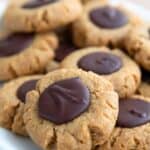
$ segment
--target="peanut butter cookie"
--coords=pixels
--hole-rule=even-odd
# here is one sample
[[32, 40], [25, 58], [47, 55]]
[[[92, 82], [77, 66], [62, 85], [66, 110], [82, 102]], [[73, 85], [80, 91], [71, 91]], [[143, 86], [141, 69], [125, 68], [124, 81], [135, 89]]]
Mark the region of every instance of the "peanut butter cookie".
[[99, 150], [145, 150], [149, 150], [150, 148], [150, 99], [145, 97], [134, 96], [134, 97], [123, 99], [119, 101], [119, 114], [117, 122], [117, 126], [113, 132], [108, 142], [102, 146], [101, 146]]
[[150, 24], [144, 24], [146, 25], [135, 27], [137, 28], [132, 29], [132, 30], [128, 36], [126, 37], [125, 44], [125, 48], [131, 57], [133, 57], [137, 63], [141, 65], [141, 67], [142, 67], [147, 70], [150, 71], [150, 48], [149, 50], [150, 46]]
[[139, 68], [137, 64], [133, 61], [126, 55], [122, 52], [120, 50], [116, 49], [111, 50], [105, 47], [92, 47], [90, 48], [86, 48], [75, 52], [66, 57], [61, 64], [62, 69], [63, 68], [78, 68], [82, 69], [86, 71], [91, 71], [97, 74], [102, 76], [107, 79], [113, 84], [115, 89], [121, 98], [122, 97], [126, 97], [132, 95], [137, 89], [140, 83], [141, 79], [141, 73]]
[[43, 0], [45, 1], [37, 0], [23, 0], [22, 2], [16, 3], [11, 3], [7, 9], [5, 14], [4, 17], [5, 26], [9, 29], [13, 31], [18, 31], [31, 32], [35, 31], [36, 32], [47, 31], [55, 29], [59, 27], [61, 27], [68, 24], [72, 22], [80, 16], [82, 11], [82, 6], [79, 0]]
[[39, 146], [45, 150], [57, 149], [58, 150], [89, 150], [93, 149], [98, 145], [103, 144], [109, 137], [115, 125], [118, 113], [118, 96], [110, 82], [101, 77], [100, 77], [95, 74], [77, 69], [62, 69], [49, 73], [38, 82], [36, 90], [31, 91], [27, 94], [25, 110], [24, 117], [24, 121], [28, 132], [30, 136]]
[[77, 46], [81, 47], [90, 46], [117, 46], [123, 43], [122, 42], [122, 41], [132, 27], [140, 23], [140, 19], [139, 19], [130, 12], [124, 8], [120, 6], [112, 6], [109, 2], [101, 1], [91, 1], [85, 5], [84, 10], [82, 16], [73, 23], [73, 32], [74, 42], [75, 42]]
[[23, 120], [23, 114], [24, 110], [25, 98], [27, 92], [34, 89], [37, 81], [42, 77], [41, 75], [37, 75], [35, 76], [28, 76], [19, 78], [15, 80], [13, 80], [3, 85], [3, 86], [0, 90], [0, 126], [1, 126], [8, 129], [17, 134], [26, 136], [27, 134], [27, 132], [26, 132]]
[[45, 68], [48, 62], [54, 57], [54, 53], [53, 48], [57, 47], [57, 38], [55, 34], [51, 33], [42, 33], [38, 34], [30, 33], [11, 33], [6, 31], [0, 33], [0, 80], [7, 80], [15, 78], [20, 76], [32, 74], [40, 72], [42, 72]]

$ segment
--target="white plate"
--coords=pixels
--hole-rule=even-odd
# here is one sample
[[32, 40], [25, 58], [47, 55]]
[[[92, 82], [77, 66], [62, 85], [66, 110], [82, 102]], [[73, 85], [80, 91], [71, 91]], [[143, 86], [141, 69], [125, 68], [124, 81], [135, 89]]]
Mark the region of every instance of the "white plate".
[[[30, 139], [17, 136], [8, 131], [4, 129], [0, 128], [0, 150], [40, 150]], [[125, 0], [120, 0], [120, 3], [119, 0], [111, 0], [112, 3], [115, 4], [121, 3], [121, 5], [125, 6], [129, 9], [135, 12], [145, 20], [148, 21], [150, 21], [150, 18], [148, 16], [150, 15], [150, 11], [147, 9], [139, 5], [135, 5], [134, 3], [128, 2]], [[0, 17], [2, 16], [3, 12], [7, 6], [8, 0], [0, 0]]]

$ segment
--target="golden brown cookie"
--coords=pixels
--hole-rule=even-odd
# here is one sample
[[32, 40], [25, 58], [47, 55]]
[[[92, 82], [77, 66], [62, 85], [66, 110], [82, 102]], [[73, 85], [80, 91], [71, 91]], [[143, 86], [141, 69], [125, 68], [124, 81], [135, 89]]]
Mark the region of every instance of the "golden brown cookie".
[[10, 130], [15, 133], [19, 134], [20, 135], [27, 135], [27, 132], [26, 132], [23, 120], [23, 115], [25, 99], [25, 96], [27, 92], [34, 89], [37, 81], [38, 80], [43, 76], [39, 75], [36, 75], [34, 76], [30, 76], [22, 77], [4, 84], [4, 85], [0, 90], [0, 126], [1, 126]]
[[52, 33], [42, 33], [38, 34], [30, 33], [31, 34], [23, 33], [11, 33], [4, 30], [4, 31], [0, 33], [0, 80], [6, 80], [15, 78], [20, 76], [32, 74], [40, 72], [42, 72], [45, 68], [48, 62], [53, 58], [54, 54], [53, 48], [55, 48], [56, 47], [58, 42], [57, 39], [56, 35]]
[[142, 67], [147, 70], [150, 71], [150, 49], [149, 51], [150, 43], [150, 24], [144, 24], [146, 25], [142, 25], [132, 29], [132, 30], [128, 36], [126, 38], [125, 43], [125, 47], [127, 51], [133, 59], [135, 59], [136, 62], [142, 66], [140, 67]]
[[105, 45], [110, 46], [116, 46], [120, 45], [120, 42], [122, 45], [122, 41], [131, 28], [136, 25], [140, 23], [139, 19], [130, 12], [121, 6], [112, 6], [109, 2], [101, 1], [91, 1], [85, 5], [83, 13], [81, 17], [74, 22], [73, 27], [73, 35], [75, 44], [80, 47], [91, 46], [101, 46]]
[[61, 69], [48, 74], [44, 77], [38, 82], [36, 90], [31, 91], [26, 98], [26, 103], [24, 117], [26, 128], [30, 136], [42, 149], [47, 150], [55, 149], [60, 150], [89, 150], [94, 149], [97, 145], [101, 145], [107, 140], [113, 129], [117, 118], [118, 112], [118, 95], [114, 91], [111, 83], [95, 74], [77, 69]]
[[62, 69], [63, 68], [78, 68], [82, 69], [86, 71], [91, 71], [97, 74], [102, 76], [107, 79], [113, 84], [115, 89], [121, 98], [122, 97], [126, 97], [131, 95], [135, 92], [139, 85], [141, 80], [141, 75], [140, 70], [137, 64], [133, 61], [126, 55], [122, 52], [120, 50], [116, 49], [111, 50], [105, 47], [90, 47], [92, 48], [88, 48], [82, 49], [71, 54], [65, 58], [61, 64]]
[[21, 1], [23, 2], [15, 3], [11, 3], [7, 9], [5, 14], [4, 16], [4, 20], [6, 27], [13, 31], [21, 31], [28, 32], [37, 31], [35, 32], [47, 31], [55, 29], [59, 27], [61, 27], [70, 23], [79, 17], [82, 11], [82, 7], [80, 1], [78, 0], [47, 0], [43, 1], [33, 0], [32, 1], [26, 0]]
[[134, 96], [134, 97], [126, 99], [122, 100], [124, 101], [118, 101], [120, 102], [119, 107], [120, 108], [119, 115], [117, 123], [117, 126], [113, 132], [110, 139], [107, 142], [97, 150], [149, 150], [150, 148], [150, 98], [142, 97], [138, 96]]

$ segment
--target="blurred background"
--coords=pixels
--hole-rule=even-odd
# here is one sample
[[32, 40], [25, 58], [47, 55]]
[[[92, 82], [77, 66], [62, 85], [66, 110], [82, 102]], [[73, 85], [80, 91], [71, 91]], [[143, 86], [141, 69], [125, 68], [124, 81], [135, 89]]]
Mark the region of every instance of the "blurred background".
[[[122, 2], [123, 1], [127, 1], [137, 3], [141, 5], [143, 5], [148, 8], [150, 9], [150, 0], [119, 0]], [[3, 2], [7, 1], [9, 0], [0, 0], [0, 3]], [[8, 1], [13, 1], [14, 0], [10, 0]], [[18, 0], [18, 1], [19, 1], [20, 0]], [[2, 4], [0, 4], [0, 5], [1, 5]]]
[[140, 5], [144, 5], [146, 7], [150, 9], [150, 0], [127, 0], [129, 1], [136, 2], [134, 3], [139, 3]]
[[[125, 2], [125, 1], [137, 3], [141, 5], [143, 5], [148, 8], [150, 9], [150, 0], [118, 0], [121, 2]], [[12, 0], [0, 0], [0, 10], [1, 8], [1, 3], [8, 1], [14, 1]], [[18, 0], [18, 1], [19, 1], [20, 0]]]

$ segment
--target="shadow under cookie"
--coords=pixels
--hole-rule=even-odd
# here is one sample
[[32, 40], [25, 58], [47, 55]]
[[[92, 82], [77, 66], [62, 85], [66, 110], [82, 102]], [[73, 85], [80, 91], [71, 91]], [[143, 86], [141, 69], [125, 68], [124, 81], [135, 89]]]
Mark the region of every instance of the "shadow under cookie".
[[143, 69], [142, 74], [142, 82], [139, 87], [137, 91], [137, 94], [139, 94], [146, 97], [150, 97], [150, 73], [148, 71], [144, 71]]

